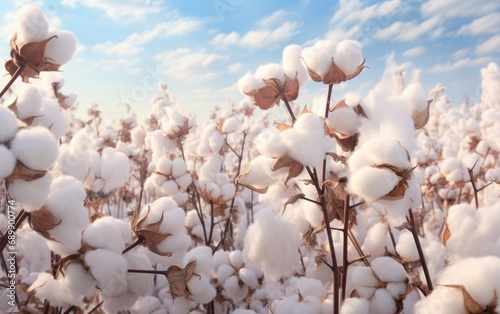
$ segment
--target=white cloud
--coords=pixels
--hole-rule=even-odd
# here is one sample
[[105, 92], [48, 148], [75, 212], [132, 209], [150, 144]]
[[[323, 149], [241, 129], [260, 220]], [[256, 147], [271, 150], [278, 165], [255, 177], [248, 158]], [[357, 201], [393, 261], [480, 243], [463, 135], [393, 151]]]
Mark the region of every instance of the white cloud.
[[215, 77], [221, 75], [226, 67], [225, 62], [230, 56], [212, 53], [208, 53], [204, 50], [194, 51], [188, 48], [178, 48], [178, 49], [160, 54], [155, 57], [165, 69], [166, 74], [181, 80], [200, 80]]
[[167, 22], [162, 22], [158, 24], [150, 30], [144, 31], [140, 33], [133, 33], [124, 40], [120, 42], [116, 43], [109, 41], [105, 43], [94, 46], [92, 50], [101, 52], [110, 55], [123, 55], [130, 56], [140, 54], [143, 50], [142, 44], [143, 45], [157, 38], [172, 36], [177, 36], [189, 33], [195, 30], [201, 25], [201, 21], [194, 19], [186, 18], [183, 18]]
[[492, 37], [491, 37], [476, 47], [476, 53], [481, 54], [486, 54], [492, 52], [500, 52], [500, 34], [499, 34]]
[[275, 29], [266, 28], [249, 31], [243, 35], [234, 32], [227, 34], [222, 33], [215, 36], [211, 42], [214, 45], [218, 45], [224, 47], [231, 45], [238, 45], [253, 48], [259, 48], [268, 47], [270, 48], [278, 46], [284, 41], [290, 38], [294, 35], [298, 33], [298, 28], [299, 24], [295, 22], [284, 22], [282, 25]]
[[401, 13], [400, 11], [404, 10], [400, 0], [389, 0], [374, 4], [370, 6], [363, 7], [363, 6], [360, 0], [341, 0], [335, 14], [331, 19], [331, 23], [342, 26], [352, 23], [366, 22], [366, 21], [374, 19], [379, 19], [381, 22], [389, 16], [393, 16], [397, 13]]
[[415, 47], [407, 50], [402, 54], [407, 57], [412, 57], [419, 56], [425, 53], [426, 51], [425, 47], [421, 46], [417, 46]]
[[476, 16], [489, 13], [500, 7], [500, 1], [492, 0], [476, 0], [472, 1], [456, 0], [427, 0], [421, 7], [422, 14], [426, 17], [435, 16], [444, 19], [455, 17]]
[[491, 61], [491, 58], [487, 57], [483, 57], [475, 59], [467, 58], [458, 60], [454, 62], [449, 62], [445, 64], [439, 64], [428, 70], [428, 72], [447, 72], [459, 69], [459, 68], [468, 67], [473, 67], [482, 65], [487, 63]]
[[404, 22], [398, 21], [384, 29], [379, 30], [375, 35], [375, 38], [383, 40], [388, 40], [409, 41], [414, 40], [426, 34], [432, 39], [434, 39], [438, 37], [444, 32], [444, 28], [439, 25], [443, 22], [437, 17], [433, 17], [423, 21], [419, 25], [416, 21]]
[[279, 10], [268, 16], [263, 18], [258, 21], [257, 24], [262, 27], [270, 27], [282, 21], [286, 15], [286, 12], [283, 10]]
[[242, 69], [243, 65], [244, 64], [238, 63], [234, 63], [227, 66], [227, 73], [232, 74], [237, 72]]
[[497, 33], [500, 28], [500, 12], [494, 12], [476, 19], [469, 24], [463, 26], [458, 30], [457, 35], [471, 35], [486, 34]]
[[452, 54], [452, 57], [457, 60], [457, 59], [461, 59], [465, 57], [465, 56], [470, 50], [470, 48], [463, 48], [458, 50]]
[[148, 14], [160, 12], [160, 1], [154, 0], [63, 0], [62, 5], [74, 6], [78, 4], [91, 8], [99, 9], [105, 11], [105, 15], [115, 20], [119, 20], [125, 22], [135, 22], [144, 19]]

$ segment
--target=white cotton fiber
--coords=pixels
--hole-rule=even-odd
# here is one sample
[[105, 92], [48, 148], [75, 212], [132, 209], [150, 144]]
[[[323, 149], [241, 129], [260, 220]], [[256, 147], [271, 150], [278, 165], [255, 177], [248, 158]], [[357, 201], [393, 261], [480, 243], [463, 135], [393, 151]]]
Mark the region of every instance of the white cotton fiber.
[[256, 289], [258, 286], [258, 279], [256, 273], [251, 270], [247, 268], [241, 268], [238, 272], [238, 276], [243, 283], [247, 286], [252, 289]]
[[277, 217], [269, 209], [261, 209], [255, 216], [255, 222], [248, 229], [245, 240], [243, 255], [246, 262], [257, 262], [261, 265], [266, 278], [272, 281], [277, 281], [282, 277], [292, 272], [298, 264], [300, 260], [298, 249], [300, 242], [300, 236], [294, 226], [284, 220]]
[[315, 47], [308, 47], [303, 49], [301, 55], [302, 60], [307, 68], [322, 77], [326, 74], [328, 70], [332, 63], [333, 53], [328, 53], [322, 49]]
[[85, 243], [91, 247], [96, 248], [105, 249], [114, 251], [118, 253], [122, 252], [125, 248], [125, 244], [122, 236], [120, 227], [116, 223], [114, 218], [109, 216], [105, 216], [100, 218], [96, 220], [85, 229], [82, 234], [82, 239]]
[[312, 296], [317, 298], [321, 300], [326, 296], [327, 292], [321, 281], [317, 279], [304, 277], [300, 277], [298, 280], [297, 286], [298, 290], [302, 296]]
[[43, 127], [32, 127], [34, 128], [23, 129], [18, 132], [11, 143], [11, 149], [19, 161], [29, 168], [36, 170], [45, 170], [51, 167], [58, 155], [58, 146], [54, 137], [50, 131]]
[[100, 170], [101, 176], [105, 183], [104, 182], [103, 192], [108, 193], [113, 190], [117, 188], [121, 187], [125, 185], [129, 177], [130, 173], [130, 167], [129, 160], [127, 156], [121, 152], [116, 151], [115, 149], [110, 147], [106, 147], [102, 153], [102, 159], [100, 165]]
[[[238, 85], [238, 89], [244, 94], [249, 93], [264, 86], [265, 85], [262, 79], [261, 78], [257, 78], [254, 74], [248, 73], [243, 76], [243, 77], [239, 79], [237, 85]], [[249, 101], [254, 101], [253, 97], [249, 97]]]
[[0, 143], [6, 142], [14, 137], [18, 129], [18, 124], [17, 119], [13, 112], [6, 108], [0, 105]]
[[407, 277], [407, 273], [402, 265], [392, 258], [387, 256], [383, 256], [375, 259], [371, 262], [371, 266], [373, 270], [377, 275], [379, 279], [385, 282], [394, 282], [403, 281]]
[[309, 76], [307, 70], [302, 62], [300, 57], [303, 49], [299, 46], [294, 44], [292, 45], [286, 46], [283, 50], [282, 60], [283, 68], [287, 76], [293, 79], [293, 78], [297, 77], [300, 85], [301, 86], [306, 82]]
[[1, 182], [8, 176], [12, 173], [16, 164], [16, 159], [14, 154], [8, 149], [4, 146], [0, 145], [0, 181]]
[[187, 169], [187, 165], [184, 159], [182, 158], [175, 158], [172, 162], [172, 176], [173, 178], [177, 178], [186, 173]]
[[343, 40], [337, 44], [335, 53], [334, 54], [334, 61], [337, 66], [348, 76], [354, 74], [359, 66], [363, 61], [363, 57], [360, 43], [356, 41], [352, 40]]
[[370, 309], [369, 314], [379, 314], [396, 313], [397, 307], [394, 299], [386, 289], [381, 288], [376, 290], [374, 295], [370, 301]]
[[216, 276], [217, 274], [217, 280], [222, 283], [228, 278], [233, 275], [234, 275], [236, 271], [235, 270], [234, 268], [227, 264], [224, 264], [220, 266], [217, 268]]
[[42, 9], [37, 6], [33, 5], [23, 5], [18, 11], [16, 15], [16, 21], [17, 35], [21, 42], [21, 43], [34, 42], [40, 41], [46, 39], [49, 27], [47, 18]]
[[95, 249], [97, 250], [90, 251], [86, 253], [84, 259], [89, 268], [91, 273], [98, 282], [98, 286], [106, 295], [113, 296], [117, 296], [124, 293], [128, 290], [128, 284], [126, 278], [128, 266], [127, 261], [120, 253], [102, 249]]
[[[359, 298], [347, 298], [342, 304], [341, 308], [340, 309], [340, 314], [369, 314], [369, 307], [370, 305], [368, 300], [367, 299]], [[323, 309], [323, 314], [328, 314]], [[328, 313], [331, 313], [331, 307], [329, 308], [330, 312], [329, 311]]]
[[240, 122], [237, 117], [233, 117], [235, 116], [231, 117], [230, 117], [224, 120], [224, 122], [221, 128], [222, 132], [227, 133], [232, 133], [236, 131], [241, 123]]
[[[130, 291], [138, 296], [142, 296], [148, 294], [153, 290], [154, 284], [154, 276], [145, 276], [144, 274], [134, 273], [127, 273], [127, 280]], [[137, 252], [129, 252], [124, 255], [127, 260], [128, 265], [128, 269], [153, 270], [152, 264], [149, 258], [145, 254]]]
[[69, 303], [74, 304], [78, 306], [84, 306], [83, 301], [84, 297], [88, 297], [92, 296], [95, 292], [96, 288], [95, 289], [96, 282], [94, 278], [87, 272], [83, 268], [82, 264], [78, 263], [70, 263], [64, 271], [64, 276], [59, 276], [58, 281], [62, 287], [66, 289], [66, 296]]
[[282, 65], [280, 64], [279, 64], [272, 63], [261, 66], [258, 67], [255, 73], [255, 76], [264, 80], [273, 79], [277, 79], [281, 82], [284, 82], [285, 78], [284, 73], [285, 75], [285, 72]]
[[56, 99], [44, 98], [42, 103], [43, 113], [38, 117], [33, 120], [32, 126], [42, 126], [50, 130], [57, 140], [61, 138], [61, 137], [65, 135], [68, 130], [69, 124], [69, 117], [67, 116], [67, 112], [63, 110]]
[[17, 106], [17, 112], [18, 118], [22, 120], [26, 118], [35, 117], [41, 115], [42, 103], [42, 98], [39, 91], [35, 86], [26, 84], [19, 92], [18, 94], [16, 106]]
[[247, 295], [249, 291], [249, 287], [246, 285], [241, 285], [239, 282], [239, 278], [236, 276], [231, 276], [225, 280], [223, 286], [224, 286], [225, 294], [235, 302], [239, 302], [244, 299]]
[[37, 297], [42, 300], [46, 300], [54, 306], [62, 306], [66, 304], [66, 291], [60, 287], [60, 283], [53, 278], [52, 274], [44, 272], [38, 274], [37, 278], [28, 289], [28, 293], [34, 291]]
[[399, 179], [395, 172], [386, 168], [365, 167], [352, 174], [348, 185], [350, 190], [355, 194], [360, 196], [368, 202], [373, 202], [388, 194], [397, 186]]
[[349, 107], [342, 107], [344, 108], [337, 109], [330, 113], [328, 117], [328, 123], [329, 127], [339, 132], [344, 135], [349, 136], [357, 132], [360, 125], [359, 117], [353, 109]]
[[53, 63], [61, 65], [67, 63], [71, 59], [73, 55], [76, 50], [77, 43], [76, 38], [73, 33], [65, 30], [53, 30], [47, 34], [47, 37], [58, 36], [49, 40], [45, 48], [45, 58], [47, 58]]
[[19, 203], [26, 211], [30, 212], [38, 209], [42, 207], [45, 203], [50, 189], [50, 185], [52, 180], [52, 176], [49, 172], [42, 177], [38, 179], [31, 181], [26, 181], [18, 179], [13, 181], [8, 187], [9, 195]]
[[377, 287], [379, 286], [379, 282], [376, 277], [375, 277], [371, 268], [370, 267], [360, 266], [354, 266], [351, 268], [350, 266], [349, 270], [351, 278], [352, 285], [355, 287]]
[[427, 98], [424, 92], [423, 86], [418, 82], [414, 82], [407, 86], [403, 92], [403, 96], [407, 97], [409, 99], [413, 106], [413, 110], [420, 112], [426, 110], [427, 106]]

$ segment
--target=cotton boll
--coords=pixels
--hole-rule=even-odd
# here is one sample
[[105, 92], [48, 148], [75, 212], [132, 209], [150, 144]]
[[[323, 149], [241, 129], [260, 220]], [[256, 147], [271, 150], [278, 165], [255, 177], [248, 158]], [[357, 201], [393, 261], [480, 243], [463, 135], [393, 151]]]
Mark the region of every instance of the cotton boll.
[[122, 237], [121, 230], [115, 222], [113, 218], [108, 216], [109, 217], [103, 217], [96, 220], [83, 231], [82, 236], [82, 240], [88, 245], [94, 248], [106, 249], [114, 251], [118, 253], [122, 252], [125, 248], [125, 244]]
[[222, 132], [227, 133], [231, 133], [235, 132], [238, 128], [240, 124], [240, 122], [237, 117], [231, 117], [229, 118], [224, 120], [224, 122], [221, 128]]
[[333, 52], [329, 53], [324, 50], [317, 47], [310, 47], [303, 49], [301, 54], [302, 60], [307, 68], [313, 71], [321, 77], [323, 77], [327, 72], [332, 63]]
[[211, 272], [212, 264], [212, 252], [209, 246], [199, 246], [192, 249], [184, 256], [183, 261], [184, 266], [193, 260], [196, 260], [196, 265], [195, 272], [209, 276], [210, 276]]
[[352, 40], [343, 40], [337, 44], [336, 49], [334, 55], [334, 61], [337, 66], [348, 76], [354, 74], [357, 70], [358, 66], [363, 62], [363, 58], [360, 43], [356, 41]]
[[11, 174], [15, 167], [16, 163], [16, 159], [14, 154], [8, 149], [4, 146], [0, 144], [0, 160], [2, 161], [0, 164], [0, 182], [2, 182], [5, 178]]
[[261, 265], [266, 278], [272, 281], [276, 281], [288, 274], [296, 267], [300, 259], [298, 249], [300, 242], [300, 236], [294, 227], [288, 222], [278, 218], [269, 210], [263, 209], [255, 215], [255, 222], [248, 228], [244, 245], [243, 255], [246, 262], [259, 262]]
[[210, 283], [210, 279], [204, 274], [197, 276], [192, 276], [187, 283], [187, 289], [193, 294], [189, 297], [196, 302], [201, 303], [208, 303], [215, 298], [216, 294], [216, 290]]
[[175, 181], [179, 187], [180, 190], [185, 191], [189, 186], [192, 182], [192, 178], [191, 174], [187, 173], [186, 173], [175, 179]]
[[124, 293], [128, 290], [128, 286], [126, 278], [128, 267], [127, 260], [119, 253], [102, 249], [95, 249], [97, 250], [90, 251], [86, 253], [84, 259], [94, 277], [98, 281], [98, 286], [106, 295], [113, 296], [117, 296]]
[[15, 136], [18, 129], [18, 124], [17, 119], [13, 112], [6, 108], [0, 105], [0, 143], [5, 142], [11, 139]]
[[403, 266], [390, 257], [384, 256], [383, 257], [379, 257], [375, 259], [371, 262], [371, 266], [373, 270], [378, 276], [378, 278], [385, 282], [393, 282], [402, 281], [408, 276]]
[[367, 254], [371, 254], [373, 256], [379, 256], [383, 255], [385, 251], [385, 247], [390, 248], [392, 244], [389, 238], [388, 231], [388, 225], [384, 222], [378, 222], [369, 229], [366, 235], [365, 241], [362, 246], [363, 251]]
[[225, 294], [234, 301], [237, 302], [243, 300], [247, 295], [249, 291], [249, 287], [246, 285], [240, 285], [239, 282], [239, 278], [236, 276], [231, 276], [225, 280], [223, 287], [224, 285]]
[[96, 282], [94, 278], [86, 271], [80, 263], [70, 263], [64, 271], [64, 276], [60, 276], [58, 280], [62, 288], [63, 287], [68, 291], [65, 291], [67, 297], [70, 297], [71, 302], [70, 303], [78, 306], [82, 306], [84, 305], [82, 301], [84, 297], [88, 297], [95, 293], [96, 289], [95, 286]]
[[172, 180], [167, 180], [161, 185], [161, 189], [165, 194], [169, 196], [173, 196], [177, 194], [179, 192], [179, 188], [176, 182]]
[[30, 181], [26, 181], [18, 179], [13, 181], [8, 187], [9, 195], [19, 203], [21, 204], [26, 211], [30, 212], [38, 209], [42, 207], [45, 203], [49, 193], [50, 188], [50, 184], [52, 180], [52, 176], [49, 172], [42, 177], [38, 179]]
[[397, 307], [395, 301], [388, 291], [382, 288], [381, 289], [377, 289], [374, 295], [370, 301], [370, 308], [369, 313], [377, 314], [396, 313]]
[[221, 283], [222, 283], [229, 277], [235, 274], [235, 269], [229, 265], [227, 264], [223, 264], [217, 268], [216, 276], [218, 281]]
[[406, 258], [411, 261], [416, 261], [420, 258], [417, 251], [415, 241], [412, 234], [408, 231], [404, 231], [399, 237], [396, 247], [396, 249], [400, 255]]
[[465, 314], [469, 313], [465, 310], [463, 303], [463, 293], [458, 289], [452, 289], [437, 285], [430, 295], [423, 299], [422, 299], [415, 304], [415, 314]]
[[44, 56], [49, 59], [53, 63], [61, 65], [67, 63], [71, 59], [73, 55], [76, 50], [77, 43], [76, 38], [73, 33], [65, 30], [54, 30], [47, 34], [48, 38], [55, 36], [57, 36], [49, 40], [45, 48], [45, 52]]
[[399, 178], [394, 171], [384, 168], [364, 167], [353, 174], [349, 181], [348, 186], [352, 193], [359, 195], [368, 202], [373, 202], [382, 197], [388, 194], [396, 187], [399, 182]]
[[302, 48], [297, 45], [288, 45], [283, 50], [282, 62], [284, 71], [288, 77], [293, 78], [297, 77], [297, 78], [301, 87], [307, 80], [308, 76], [307, 70], [304, 66], [302, 62], [300, 57], [302, 52]]
[[51, 167], [58, 155], [58, 146], [54, 137], [48, 129], [41, 127], [35, 127], [31, 128], [20, 130], [12, 140], [10, 149], [16, 156], [18, 160], [22, 162], [26, 166], [34, 170], [45, 170]]
[[337, 109], [330, 113], [328, 117], [328, 125], [332, 128], [336, 130], [344, 135], [349, 136], [357, 132], [360, 124], [359, 118], [356, 112], [351, 108], [342, 107], [344, 108]]
[[102, 153], [102, 158], [100, 167], [101, 176], [104, 181], [103, 193], [108, 193], [113, 190], [120, 187], [124, 186], [128, 179], [130, 174], [130, 166], [128, 157], [124, 154], [110, 147], [105, 147]]
[[42, 9], [37, 6], [33, 5], [23, 5], [18, 11], [16, 15], [16, 22], [17, 36], [21, 39], [23, 44], [29, 42], [36, 42], [41, 41], [47, 38], [49, 26], [47, 18]]
[[177, 178], [186, 173], [187, 169], [187, 165], [184, 159], [180, 158], [175, 158], [172, 162], [172, 177]]
[[285, 80], [284, 74], [285, 72], [282, 65], [280, 64], [271, 63], [261, 66], [259, 66], [255, 73], [255, 76], [264, 80], [273, 79], [273, 78], [277, 79], [282, 82], [286, 81]]
[[[344, 300], [340, 309], [340, 314], [369, 314], [370, 304], [368, 300], [363, 298], [348, 298]], [[332, 313], [331, 312], [331, 306], [327, 308], [328, 312], [326, 312], [324, 306], [323, 309], [322, 314]]]
[[257, 149], [260, 153], [273, 158], [281, 157], [287, 153], [289, 149], [287, 145], [283, 140], [279, 133], [267, 129], [258, 135], [255, 140], [255, 144]]
[[301, 277], [298, 281], [297, 287], [299, 291], [302, 296], [313, 296], [321, 300], [325, 297], [327, 293], [325, 288], [321, 282], [317, 279], [312, 278]]
[[236, 269], [238, 269], [242, 267], [244, 262], [242, 252], [238, 250], [236, 250], [230, 252], [228, 257], [231, 265], [232, 266]]
[[426, 110], [427, 106], [427, 98], [424, 92], [424, 90], [422, 86], [418, 81], [407, 86], [403, 92], [403, 95], [408, 98], [413, 105], [415, 111], [420, 112]]
[[250, 288], [252, 289], [256, 289], [259, 285], [257, 276], [254, 272], [247, 268], [241, 268], [238, 272], [238, 276], [242, 282]]
[[371, 268], [369, 267], [360, 266], [356, 266], [349, 269], [350, 274], [351, 272], [352, 283], [354, 287], [363, 287], [361, 286], [370, 287], [377, 287], [379, 286], [379, 282], [376, 277], [375, 277]]
[[109, 295], [103, 292], [102, 294], [103, 300], [102, 308], [106, 314], [110, 314], [119, 313], [124, 310], [128, 310], [132, 307], [139, 297], [129, 291], [125, 291], [127, 292], [121, 294], [115, 295]]
[[246, 75], [239, 79], [237, 85], [239, 90], [244, 94], [245, 94], [250, 101], [253, 102], [255, 101], [253, 96], [248, 96], [247, 94], [251, 93], [252, 91], [260, 88], [265, 86], [265, 84], [261, 78], [257, 78], [254, 74], [248, 73]]
[[407, 288], [407, 284], [404, 282], [389, 282], [386, 287], [386, 289], [391, 295], [395, 300], [399, 300], [401, 297], [405, 292]]
[[156, 246], [157, 249], [162, 252], [167, 252], [172, 253], [176, 252], [185, 251], [189, 248], [192, 243], [191, 242], [191, 238], [189, 235], [185, 234], [178, 234], [176, 235], [170, 236], [168, 237], [157, 245]]
[[31, 85], [24, 85], [20, 92], [19, 91], [16, 104], [17, 110], [17, 114], [20, 120], [41, 115], [42, 103], [42, 98], [38, 89]]
[[66, 116], [66, 112], [62, 109], [57, 100], [55, 99], [44, 98], [42, 104], [43, 110], [43, 114], [40, 115], [33, 120], [32, 126], [42, 126], [50, 130], [56, 139], [59, 139], [66, 134], [69, 126], [69, 120]]
[[45, 273], [40, 273], [35, 281], [28, 289], [28, 293], [34, 291], [37, 297], [42, 300], [44, 299], [48, 301], [54, 306], [64, 306], [66, 303], [66, 291], [60, 287], [60, 284], [51, 274], [43, 272]]

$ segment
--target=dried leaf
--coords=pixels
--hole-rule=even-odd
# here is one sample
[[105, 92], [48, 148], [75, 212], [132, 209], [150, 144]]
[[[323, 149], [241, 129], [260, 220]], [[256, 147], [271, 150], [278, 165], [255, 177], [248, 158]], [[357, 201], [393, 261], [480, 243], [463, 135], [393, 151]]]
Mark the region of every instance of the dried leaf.
[[483, 307], [475, 301], [465, 288], [463, 285], [443, 285], [441, 286], [452, 288], [460, 289], [463, 295], [464, 303], [465, 308], [468, 313], [474, 314], [479, 313], [483, 313]]
[[302, 173], [304, 166], [299, 162], [290, 157], [285, 155], [286, 156], [279, 157], [274, 165], [271, 170], [276, 171], [280, 169], [285, 167], [289, 167], [290, 168], [288, 174], [288, 175], [285, 181], [285, 185], [287, 184], [290, 179], [296, 177]]
[[415, 129], [420, 129], [424, 127], [427, 123], [429, 119], [430, 113], [429, 114], [430, 105], [432, 102], [432, 100], [428, 100], [426, 108], [422, 111], [421, 112], [415, 111], [412, 112], [412, 118], [414, 122]]
[[359, 65], [358, 66], [355, 72], [348, 76], [347, 75], [347, 80], [349, 80], [359, 75], [366, 66], [365, 65], [365, 60], [363, 60], [363, 62]]
[[393, 201], [402, 199], [404, 197], [407, 187], [407, 185], [402, 183], [402, 181], [399, 182], [399, 183], [392, 191], [385, 195], [379, 199]]
[[144, 239], [144, 242], [148, 249], [154, 253], [163, 256], [170, 256], [173, 254], [170, 252], [165, 252], [158, 250], [157, 245], [173, 234], [169, 233], [163, 233], [159, 232], [159, 230], [164, 218], [164, 212], [162, 212], [161, 218], [157, 222], [149, 224], [145, 226], [141, 226], [144, 221], [147, 217], [150, 211], [150, 206], [148, 206], [147, 213], [142, 217], [138, 219], [138, 213], [134, 213], [134, 216], [132, 220], [132, 228], [136, 234]]
[[447, 223], [446, 218], [444, 218], [444, 225], [445, 227], [443, 233], [441, 237], [442, 243], [445, 247], [448, 241], [451, 236], [451, 232]]
[[303, 198], [306, 195], [303, 193], [299, 193], [292, 196], [286, 201], [284, 205], [283, 212], [285, 211], [287, 205], [292, 204], [293, 204], [298, 201], [298, 200]]
[[330, 111], [333, 112], [335, 110], [337, 110], [343, 108], [350, 108], [345, 101], [345, 99], [343, 99], [333, 107]]
[[363, 108], [359, 103], [358, 105], [357, 105], [353, 108], [356, 113], [360, 116], [368, 119], [368, 118]]
[[32, 181], [40, 178], [44, 176], [48, 172], [45, 170], [34, 170], [25, 166], [19, 161], [17, 161], [16, 165], [13, 171], [5, 180], [9, 183], [13, 183], [14, 180], [19, 179], [26, 181]]
[[293, 101], [297, 99], [298, 98], [299, 90], [300, 85], [296, 73], [296, 77], [294, 78], [293, 79], [285, 75], [284, 95], [288, 101]]
[[59, 242], [51, 237], [48, 231], [52, 229], [61, 223], [61, 219], [57, 220], [50, 211], [43, 207], [39, 209], [31, 212], [29, 218], [28, 216], [28, 221], [31, 228], [39, 234], [45, 238], [54, 241]]
[[280, 132], [291, 128], [293, 127], [286, 124], [282, 123], [275, 122], [277, 123], [275, 123], [277, 127]]
[[191, 295], [186, 283], [191, 279], [192, 276], [200, 276], [194, 272], [196, 267], [196, 259], [187, 264], [185, 268], [183, 269], [175, 265], [169, 267], [165, 273], [170, 287], [170, 291], [173, 298], [180, 297], [188, 299]]
[[310, 68], [302, 57], [301, 58], [302, 60], [305, 65], [309, 75], [314, 82], [322, 82], [322, 76], [317, 73]]
[[360, 298], [360, 296], [359, 292], [355, 289], [353, 289], [352, 292], [351, 292], [349, 297], [352, 298]]
[[254, 91], [253, 96], [255, 100], [256, 105], [261, 109], [263, 110], [267, 110], [274, 106], [276, 104], [278, 104], [281, 96], [279, 92], [275, 87], [271, 86], [264, 86]]
[[337, 66], [332, 57], [332, 62], [329, 68], [325, 74], [322, 79], [323, 84], [337, 84], [339, 83], [347, 80], [347, 77], [345, 73]]
[[342, 150], [346, 152], [350, 152], [354, 151], [355, 147], [357, 146], [359, 137], [359, 133], [356, 133], [348, 137], [343, 138], [337, 135], [338, 134], [333, 134], [334, 137], [339, 145], [342, 149]]
[[330, 223], [335, 219], [343, 220], [346, 192], [345, 188], [346, 186], [346, 182], [335, 182], [330, 180], [324, 181], [325, 189], [325, 196], [329, 221]]

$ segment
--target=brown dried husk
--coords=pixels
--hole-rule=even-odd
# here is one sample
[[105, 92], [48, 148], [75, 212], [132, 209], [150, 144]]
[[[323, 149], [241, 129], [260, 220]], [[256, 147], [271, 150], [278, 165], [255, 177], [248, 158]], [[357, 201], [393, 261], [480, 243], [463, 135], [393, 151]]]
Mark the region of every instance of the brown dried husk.
[[6, 179], [7, 183], [11, 184], [16, 180], [18, 179], [30, 182], [31, 181], [36, 180], [44, 176], [47, 172], [47, 170], [34, 170], [26, 166], [19, 161], [17, 161], [16, 165], [13, 171]]

